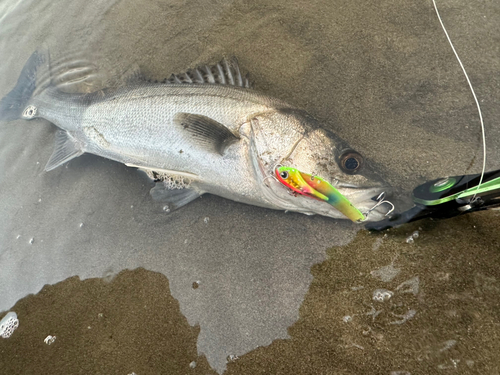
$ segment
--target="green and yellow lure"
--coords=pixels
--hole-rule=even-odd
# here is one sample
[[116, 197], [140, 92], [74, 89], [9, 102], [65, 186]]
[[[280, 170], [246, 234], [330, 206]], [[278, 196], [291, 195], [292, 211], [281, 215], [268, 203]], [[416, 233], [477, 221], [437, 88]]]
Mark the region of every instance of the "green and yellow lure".
[[351, 202], [329, 183], [322, 178], [301, 172], [295, 168], [280, 166], [275, 171], [277, 179], [284, 185], [291, 189], [295, 192], [318, 200], [327, 202], [338, 210], [348, 218], [354, 222], [359, 222], [365, 220], [365, 216], [355, 207], [351, 203]]

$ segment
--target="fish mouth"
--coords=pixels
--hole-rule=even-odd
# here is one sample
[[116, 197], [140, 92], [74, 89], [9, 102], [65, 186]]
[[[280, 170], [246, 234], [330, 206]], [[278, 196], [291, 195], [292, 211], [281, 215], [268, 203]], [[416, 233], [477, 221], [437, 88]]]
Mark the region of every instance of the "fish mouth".
[[[279, 180], [277, 170], [278, 165], [271, 168], [265, 166], [259, 157], [251, 158], [254, 169], [263, 189], [261, 191], [267, 207], [289, 211], [299, 212], [310, 215], [317, 214], [337, 219], [348, 218], [333, 206], [327, 202], [297, 193], [285, 185]], [[393, 190], [383, 182], [379, 180], [364, 186], [352, 184], [345, 181], [336, 180], [335, 184], [335, 188], [343, 191], [338, 193], [343, 197], [352, 205], [354, 210], [361, 213], [361, 217], [358, 216], [351, 220], [359, 223], [369, 221], [379, 221], [384, 219], [386, 214], [391, 212], [391, 204], [384, 203], [382, 205], [379, 198], [382, 192], [386, 200]], [[252, 141], [250, 149], [255, 156], [256, 153], [256, 145]]]
[[[262, 192], [268, 202], [276, 209], [299, 212], [309, 215], [315, 214], [328, 217], [335, 219], [347, 219], [347, 217], [333, 206], [327, 202], [318, 200], [307, 196], [296, 193], [282, 184], [278, 179], [273, 176], [269, 176], [263, 183], [263, 187]], [[390, 213], [392, 207], [387, 203], [382, 204], [376, 199], [384, 192], [384, 201], [388, 199], [392, 190], [386, 186], [361, 187], [357, 186], [349, 189], [342, 189], [342, 193], [357, 210], [363, 214], [364, 218], [355, 222], [362, 223], [383, 220], [388, 213]]]
[[333, 206], [345, 216], [354, 222], [359, 222], [364, 220], [365, 216], [343, 195], [335, 187], [325, 180], [320, 177], [302, 172], [294, 168], [280, 166], [275, 169], [276, 177], [281, 183], [297, 193], [317, 200], [325, 202]]
[[[381, 215], [388, 215], [394, 210], [394, 206], [387, 198], [391, 192], [388, 188], [382, 189], [382, 186], [372, 187], [365, 187], [337, 182], [335, 187], [325, 180], [320, 177], [302, 172], [294, 168], [282, 166], [276, 166], [275, 171], [276, 179], [283, 185], [290, 189], [295, 195], [306, 197], [316, 201], [309, 201], [299, 200], [305, 207], [324, 215], [329, 216], [334, 216], [324, 203], [327, 203], [334, 208], [344, 216], [354, 222], [360, 223], [360, 222], [382, 219]], [[342, 194], [337, 188], [347, 193], [346, 195]]]

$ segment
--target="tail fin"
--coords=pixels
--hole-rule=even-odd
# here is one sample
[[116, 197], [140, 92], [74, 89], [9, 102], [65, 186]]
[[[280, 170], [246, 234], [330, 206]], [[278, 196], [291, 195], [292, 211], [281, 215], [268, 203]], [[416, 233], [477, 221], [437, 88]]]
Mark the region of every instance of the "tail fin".
[[[24, 65], [15, 87], [0, 101], [0, 120], [5, 120], [10, 121], [20, 118], [28, 105], [31, 98], [36, 88], [37, 76], [37, 72], [40, 66], [45, 63], [47, 59], [45, 55], [37, 51], [35, 51]], [[35, 117], [33, 116], [29, 116], [28, 118]]]

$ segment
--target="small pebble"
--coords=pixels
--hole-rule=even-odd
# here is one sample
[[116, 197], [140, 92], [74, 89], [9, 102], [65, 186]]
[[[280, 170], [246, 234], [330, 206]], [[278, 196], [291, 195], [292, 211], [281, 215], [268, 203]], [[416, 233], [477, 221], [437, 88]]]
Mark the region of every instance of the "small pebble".
[[388, 300], [392, 297], [394, 293], [393, 292], [386, 289], [377, 289], [373, 292], [373, 296], [372, 299], [379, 302], [383, 302]]
[[0, 337], [5, 338], [9, 338], [17, 328], [19, 325], [19, 321], [15, 312], [8, 312], [0, 321]]
[[50, 345], [55, 342], [56, 338], [56, 336], [53, 336], [49, 335], [44, 339], [44, 343], [48, 345]]

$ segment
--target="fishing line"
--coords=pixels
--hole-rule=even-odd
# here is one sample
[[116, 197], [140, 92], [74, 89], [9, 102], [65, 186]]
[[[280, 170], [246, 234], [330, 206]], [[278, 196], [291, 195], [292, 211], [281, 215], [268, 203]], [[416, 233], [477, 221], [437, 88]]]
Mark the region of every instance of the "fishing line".
[[479, 116], [481, 127], [482, 135], [483, 157], [483, 162], [481, 176], [474, 195], [471, 200], [473, 202], [482, 183], [485, 172], [486, 162], [486, 150], [485, 129], [481, 110], [480, 105], [474, 90], [467, 73], [463, 65], [461, 60], [458, 55], [450, 38], [442, 20], [437, 7], [435, 0], [432, 0], [434, 7], [436, 13], [442, 28], [453, 51], [458, 61], [467, 81], [475, 101], [477, 108]]

